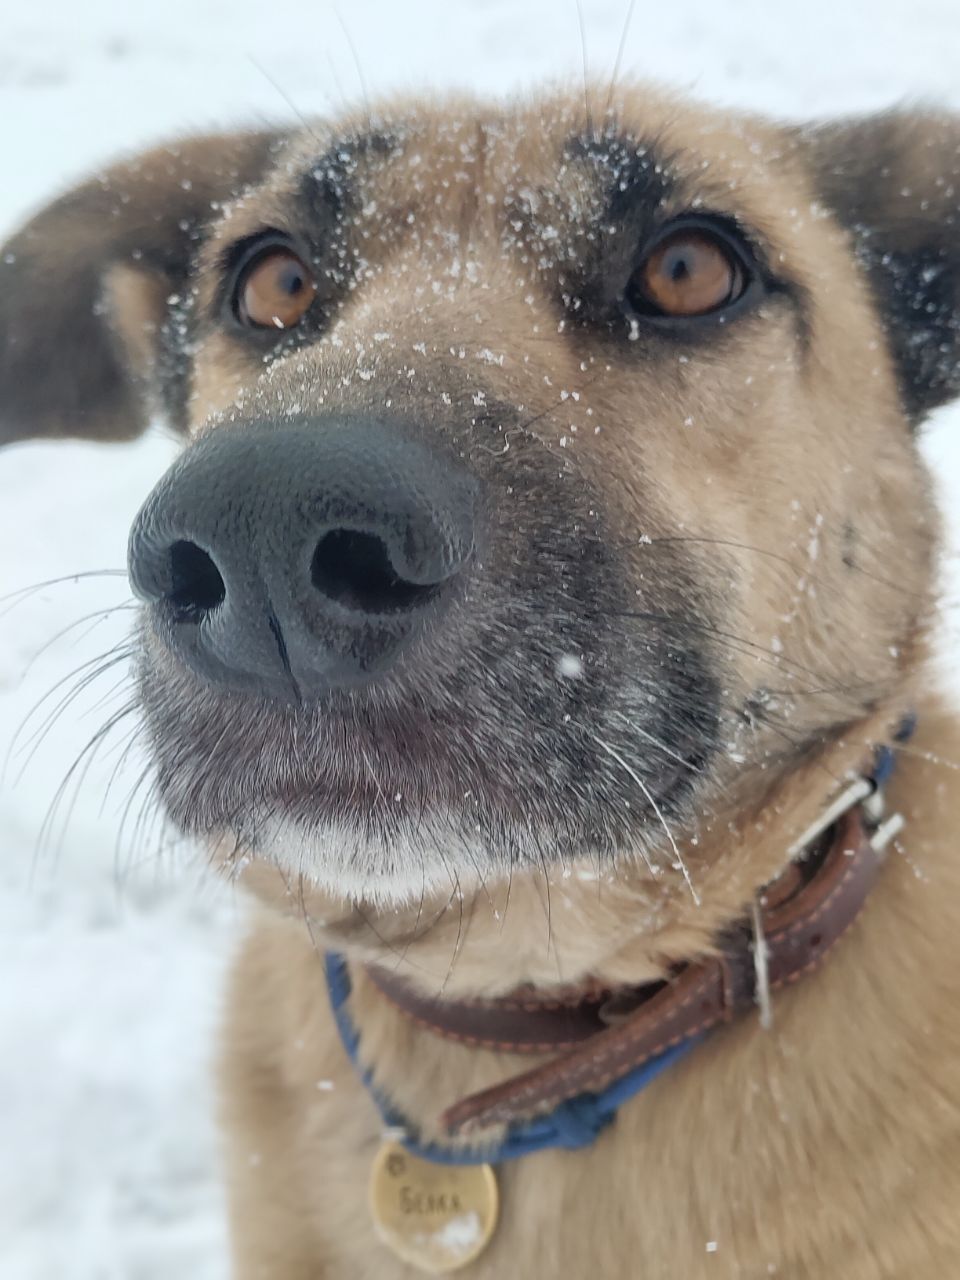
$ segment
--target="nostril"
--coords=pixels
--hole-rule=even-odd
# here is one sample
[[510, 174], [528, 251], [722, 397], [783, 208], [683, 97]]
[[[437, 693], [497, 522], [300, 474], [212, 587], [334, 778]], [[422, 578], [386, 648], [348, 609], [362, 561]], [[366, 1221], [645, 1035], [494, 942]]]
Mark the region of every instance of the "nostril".
[[225, 600], [226, 590], [223, 578], [210, 555], [191, 541], [177, 541], [169, 549], [170, 577], [171, 586], [167, 597], [179, 617], [185, 621], [197, 621], [205, 614], [219, 606]]
[[402, 611], [427, 602], [437, 594], [440, 584], [418, 584], [403, 579], [395, 572], [386, 544], [376, 535], [343, 529], [329, 531], [318, 543], [311, 563], [311, 578], [314, 586], [326, 596], [350, 608], [369, 613], [380, 613]]

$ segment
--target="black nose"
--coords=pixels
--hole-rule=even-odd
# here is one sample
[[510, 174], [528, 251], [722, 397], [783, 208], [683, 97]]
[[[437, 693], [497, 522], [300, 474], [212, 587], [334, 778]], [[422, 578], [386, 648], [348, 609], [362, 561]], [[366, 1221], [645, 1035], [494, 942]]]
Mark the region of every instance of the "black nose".
[[383, 422], [320, 419], [220, 427], [187, 449], [156, 486], [135, 520], [129, 541], [129, 572], [134, 591], [152, 606], [154, 625], [165, 642], [207, 680], [270, 694], [308, 696], [325, 689], [361, 683], [388, 669], [413, 639], [437, 623], [456, 592], [473, 549], [476, 481], [453, 460], [404, 435], [401, 427]]

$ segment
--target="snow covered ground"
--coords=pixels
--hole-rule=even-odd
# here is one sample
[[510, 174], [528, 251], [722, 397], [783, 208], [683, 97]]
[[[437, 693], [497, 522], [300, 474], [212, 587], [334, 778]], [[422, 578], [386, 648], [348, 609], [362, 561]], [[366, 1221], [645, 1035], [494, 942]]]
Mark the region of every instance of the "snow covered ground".
[[[33, 740], [69, 683], [39, 708], [14, 744], [0, 786], [0, 1280], [167, 1280], [172, 1275], [221, 1280], [227, 1272], [207, 1069], [223, 966], [243, 920], [243, 907], [180, 849], [157, 850], [163, 834], [154, 823], [137, 832], [135, 804], [124, 824], [125, 805], [142, 767], [134, 752], [101, 802], [124, 745], [123, 734], [47, 821], [58, 784], [109, 708], [123, 700], [122, 664], [61, 713], [42, 742]], [[0, 234], [66, 183], [115, 154], [190, 128], [329, 111], [367, 90], [467, 84], [491, 93], [523, 88], [544, 77], [580, 80], [581, 48], [574, 0], [357, 0], [341, 9], [349, 36], [330, 3], [195, 0], [133, 5], [117, 0], [41, 0], [4, 11], [0, 54]], [[959, 107], [960, 6], [953, 0], [806, 0], [801, 4], [703, 0], [639, 1], [625, 48], [625, 71], [660, 78], [714, 100], [803, 117], [926, 97]], [[0, 454], [0, 595], [62, 574], [123, 567], [126, 528], [141, 499], [172, 456], [173, 445], [158, 434], [130, 447], [21, 446]], [[44, 587], [13, 607], [0, 603], [0, 762], [31, 707], [75, 669], [122, 640], [131, 614], [122, 608], [56, 635], [81, 618], [128, 600], [123, 577], [102, 577]], [[926, 437], [960, 544], [960, 412], [944, 413]], [[582, 0], [588, 63], [597, 75], [613, 64], [627, 6], [624, 0]], [[947, 594], [958, 597], [955, 563]], [[945, 649], [959, 650], [955, 625]]]

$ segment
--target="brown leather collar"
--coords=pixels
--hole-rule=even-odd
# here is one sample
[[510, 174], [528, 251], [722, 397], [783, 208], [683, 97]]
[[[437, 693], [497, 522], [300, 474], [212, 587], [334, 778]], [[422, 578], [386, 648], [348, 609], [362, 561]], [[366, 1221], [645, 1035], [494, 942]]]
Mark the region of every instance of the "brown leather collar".
[[[858, 804], [838, 819], [816, 852], [792, 864], [758, 899], [759, 919], [745, 918], [718, 939], [718, 953], [680, 967], [667, 981], [613, 990], [598, 988], [542, 992], [523, 988], [503, 999], [447, 1000], [422, 996], [396, 975], [380, 967], [368, 967], [367, 974], [380, 992], [422, 1028], [469, 1046], [516, 1053], [555, 1053], [546, 1063], [461, 1101], [444, 1113], [443, 1121], [449, 1134], [465, 1134], [488, 1126], [527, 1119], [580, 1094], [599, 1091], [659, 1053], [757, 1006], [759, 979], [773, 992], [812, 972], [857, 917], [877, 877], [883, 854], [867, 834], [862, 804]], [[760, 936], [766, 964], [758, 963], [755, 939]]]

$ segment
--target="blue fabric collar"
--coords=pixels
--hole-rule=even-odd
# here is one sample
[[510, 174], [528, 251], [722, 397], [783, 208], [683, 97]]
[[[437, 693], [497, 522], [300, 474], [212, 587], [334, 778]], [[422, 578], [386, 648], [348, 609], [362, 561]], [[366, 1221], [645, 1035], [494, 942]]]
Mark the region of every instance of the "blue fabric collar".
[[345, 959], [337, 953], [327, 952], [325, 958], [326, 979], [332, 1008], [343, 1046], [377, 1107], [384, 1125], [410, 1153], [435, 1163], [454, 1165], [497, 1163], [519, 1158], [549, 1148], [575, 1150], [591, 1145], [602, 1131], [613, 1121], [619, 1108], [692, 1049], [700, 1038], [691, 1038], [650, 1059], [597, 1094], [583, 1094], [562, 1104], [549, 1114], [511, 1129], [500, 1143], [472, 1148], [451, 1147], [420, 1141], [402, 1115], [394, 1109], [373, 1081], [371, 1072], [359, 1062], [359, 1035], [347, 1007], [351, 991], [351, 981]]

